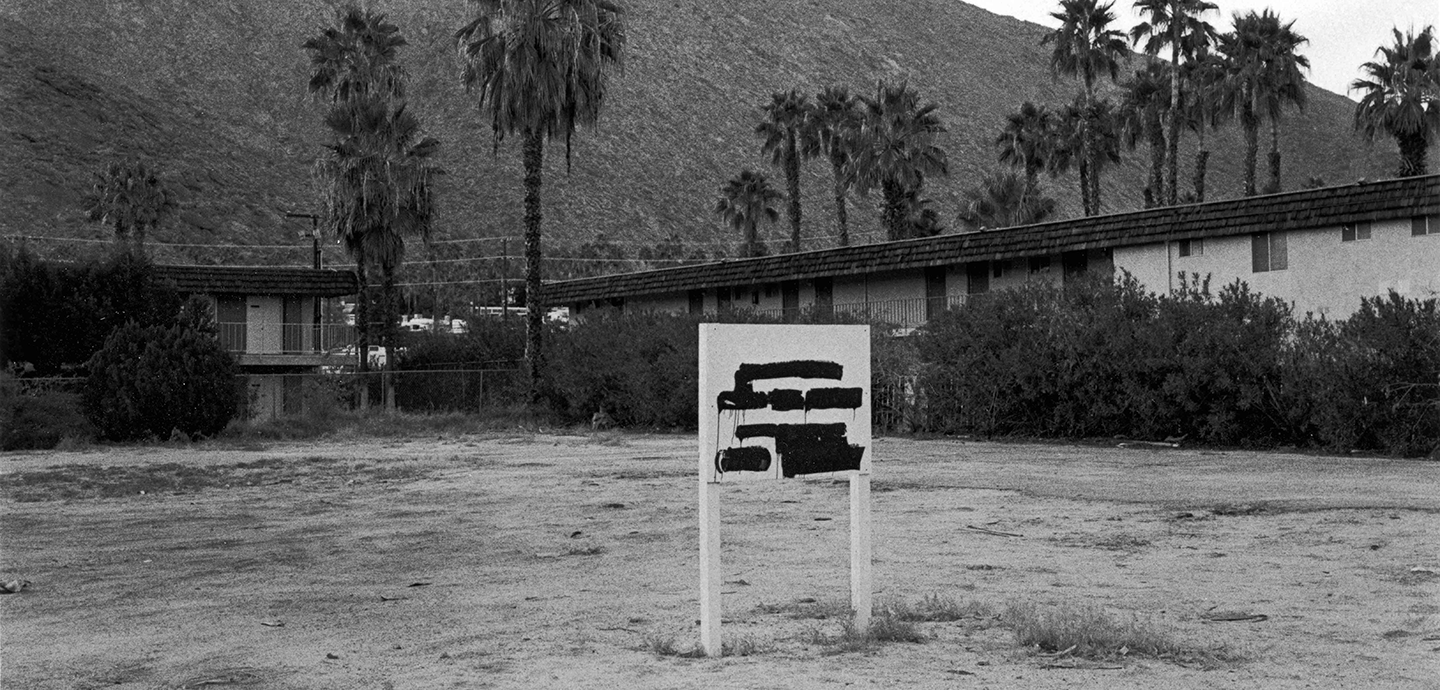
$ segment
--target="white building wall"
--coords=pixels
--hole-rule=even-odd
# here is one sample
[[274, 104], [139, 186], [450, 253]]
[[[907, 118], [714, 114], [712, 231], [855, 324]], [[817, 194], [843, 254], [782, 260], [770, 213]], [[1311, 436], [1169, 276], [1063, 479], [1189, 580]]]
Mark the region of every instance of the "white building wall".
[[1239, 279], [1261, 295], [1278, 297], [1292, 304], [1298, 317], [1308, 312], [1342, 319], [1357, 310], [1361, 298], [1382, 295], [1392, 289], [1410, 298], [1429, 298], [1440, 294], [1440, 235], [1411, 236], [1409, 219], [1373, 223], [1371, 240], [1342, 241], [1340, 226], [1287, 232], [1287, 268], [1280, 270], [1253, 272], [1250, 235], [1204, 239], [1202, 254], [1180, 258], [1176, 241], [1115, 249], [1116, 270], [1126, 269], [1149, 290], [1162, 293], [1178, 288], [1178, 273], [1210, 275], [1212, 292]]

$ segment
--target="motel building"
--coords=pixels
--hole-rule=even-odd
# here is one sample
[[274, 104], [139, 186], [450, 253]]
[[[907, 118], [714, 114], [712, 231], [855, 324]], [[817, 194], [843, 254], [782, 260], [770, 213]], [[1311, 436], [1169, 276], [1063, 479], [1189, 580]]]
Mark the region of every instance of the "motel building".
[[1058, 285], [1083, 273], [1127, 271], [1149, 291], [1166, 293], [1178, 287], [1180, 275], [1210, 276], [1212, 289], [1241, 280], [1257, 293], [1287, 300], [1297, 315], [1311, 313], [1341, 320], [1359, 308], [1361, 298], [1393, 292], [1420, 299], [1440, 296], [1440, 175], [1371, 182], [941, 236], [719, 262], [546, 283], [545, 298], [549, 304], [569, 307], [573, 319], [594, 308], [700, 314], [746, 309], [783, 318], [808, 310], [846, 312], [910, 329], [972, 297], [1038, 280]]
[[248, 386], [248, 404], [244, 413], [251, 419], [270, 419], [302, 413], [304, 404], [303, 382], [326, 368], [354, 364], [355, 327], [346, 324], [337, 305], [329, 304], [335, 298], [356, 295], [359, 283], [353, 271], [279, 266], [211, 266], [155, 265], [155, 278], [174, 287], [181, 295], [199, 297], [210, 303], [215, 312], [219, 343], [234, 356]]

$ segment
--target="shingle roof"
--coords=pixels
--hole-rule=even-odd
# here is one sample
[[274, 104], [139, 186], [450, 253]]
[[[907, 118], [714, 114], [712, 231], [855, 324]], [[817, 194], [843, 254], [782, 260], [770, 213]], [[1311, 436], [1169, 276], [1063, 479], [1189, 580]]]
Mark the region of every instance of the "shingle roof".
[[1377, 221], [1440, 213], [1440, 174], [1339, 186], [1045, 223], [1008, 229], [950, 235], [721, 262], [546, 283], [545, 300], [555, 305], [618, 297], [868, 273], [1060, 253], [1065, 251], [1128, 246], [1175, 240], [1322, 227], [1360, 221]]
[[190, 293], [268, 295], [295, 295], [325, 297], [352, 295], [358, 291], [358, 282], [354, 273], [347, 270], [317, 269], [300, 267], [258, 266], [252, 267], [224, 266], [155, 265], [155, 277], [163, 281], [171, 281], [182, 292]]

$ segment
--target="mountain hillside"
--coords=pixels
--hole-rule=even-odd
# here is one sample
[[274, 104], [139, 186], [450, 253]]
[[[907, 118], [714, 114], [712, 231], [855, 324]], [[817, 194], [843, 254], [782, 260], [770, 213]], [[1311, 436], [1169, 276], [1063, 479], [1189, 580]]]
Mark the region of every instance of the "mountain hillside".
[[[320, 206], [309, 171], [325, 140], [319, 121], [322, 108], [305, 93], [308, 64], [300, 43], [328, 22], [337, 3], [284, 0], [113, 0], [31, 0], [0, 7], [0, 155], [0, 234], [105, 238], [104, 229], [84, 220], [78, 202], [98, 169], [118, 155], [141, 155], [160, 166], [181, 190], [181, 214], [154, 236], [160, 243], [295, 245], [297, 250], [166, 247], [156, 252], [164, 260], [307, 262], [306, 222], [284, 219], [286, 211], [312, 212]], [[869, 93], [877, 79], [908, 79], [925, 99], [937, 101], [950, 131], [940, 140], [951, 156], [952, 174], [927, 187], [946, 225], [953, 227], [961, 191], [995, 165], [991, 143], [1006, 115], [1026, 99], [1055, 106], [1075, 94], [1077, 82], [1051, 78], [1040, 26], [996, 15], [955, 0], [821, 2], [628, 0], [628, 58], [597, 129], [578, 133], [568, 174], [562, 144], [548, 148], [544, 198], [547, 243], [559, 253], [602, 233], [631, 252], [674, 232], [686, 243], [716, 242], [707, 253], [732, 252], [737, 240], [710, 211], [719, 185], [743, 168], [768, 169], [752, 130], [770, 93], [794, 87], [812, 93], [833, 82]], [[400, 54], [409, 74], [412, 109], [442, 145], [443, 180], [437, 239], [520, 236], [523, 193], [518, 145], [508, 140], [495, 149], [491, 133], [458, 81], [452, 35], [467, 18], [465, 4], [438, 0], [399, 0], [379, 4], [411, 43]], [[1308, 111], [1289, 115], [1283, 124], [1285, 188], [1297, 188], [1313, 175], [1333, 184], [1389, 174], [1394, 153], [1389, 142], [1372, 147], [1350, 131], [1353, 101], [1312, 87]], [[803, 170], [806, 249], [834, 246], [828, 165], [816, 160]], [[1242, 134], [1233, 127], [1212, 135], [1210, 199], [1238, 196]], [[1109, 212], [1139, 208], [1148, 155], [1142, 148], [1106, 178], [1104, 209]], [[882, 238], [873, 198], [852, 200], [852, 232], [868, 241]], [[1074, 176], [1046, 182], [1067, 216], [1079, 214]], [[496, 242], [447, 245], [451, 257], [496, 255]], [[774, 243], [789, 233], [782, 221], [767, 232]], [[332, 245], [326, 260], [345, 261]]]

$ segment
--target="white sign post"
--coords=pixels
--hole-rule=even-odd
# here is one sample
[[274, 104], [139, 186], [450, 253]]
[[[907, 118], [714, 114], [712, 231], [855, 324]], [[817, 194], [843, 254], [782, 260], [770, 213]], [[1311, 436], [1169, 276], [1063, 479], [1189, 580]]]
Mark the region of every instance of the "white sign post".
[[868, 629], [871, 607], [870, 494], [871, 446], [870, 328], [862, 325], [811, 325], [701, 324], [699, 336], [699, 487], [701, 646], [707, 656], [720, 656], [723, 648], [721, 637], [720, 488], [722, 484], [789, 479], [849, 477], [851, 504], [851, 600], [857, 629]]

